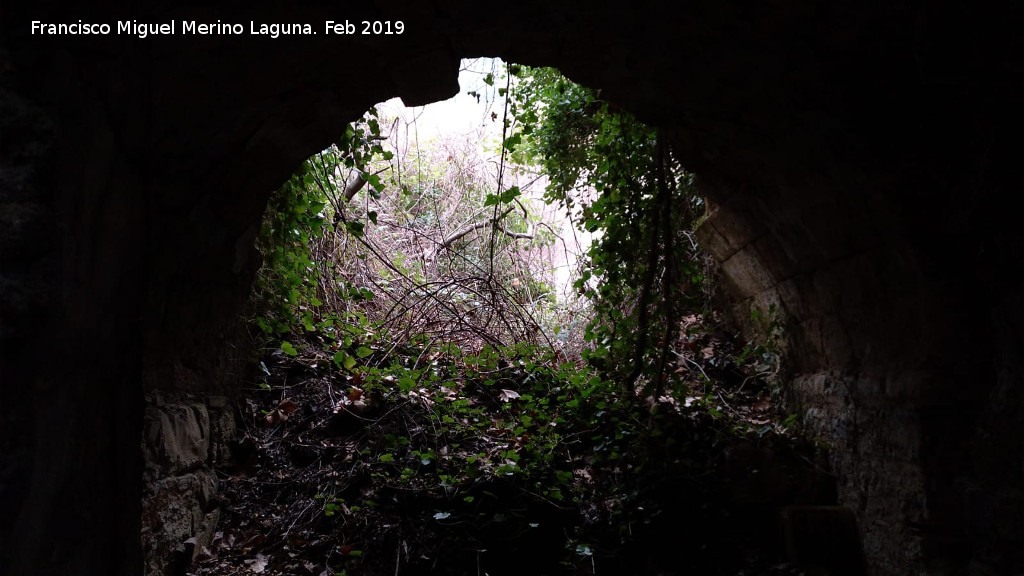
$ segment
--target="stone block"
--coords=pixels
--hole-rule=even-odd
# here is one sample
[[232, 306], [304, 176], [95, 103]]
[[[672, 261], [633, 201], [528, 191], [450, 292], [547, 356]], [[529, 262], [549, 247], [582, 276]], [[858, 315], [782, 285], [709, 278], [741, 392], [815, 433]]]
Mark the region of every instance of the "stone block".
[[205, 465], [208, 459], [211, 439], [211, 427], [209, 413], [205, 405], [197, 403], [185, 404], [174, 404], [168, 403], [161, 407], [152, 406], [147, 409], [145, 429], [145, 448], [147, 465], [154, 466], [170, 474], [181, 473]]
[[744, 199], [740, 197], [731, 197], [727, 202], [721, 205], [710, 220], [714, 222], [715, 228], [727, 241], [734, 252], [745, 247], [766, 232], [763, 219], [754, 215], [748, 207], [743, 206]]
[[773, 277], [780, 279], [789, 278], [808, 269], [814, 261], [806, 256], [792, 243], [784, 242], [781, 235], [763, 235], [751, 243], [758, 254], [760, 260], [771, 273]]
[[[719, 231], [714, 211], [700, 226], [696, 232], [696, 236], [702, 250], [709, 254], [717, 261], [723, 261], [733, 254], [735, 250], [726, 237]], [[710, 210], [717, 210], [717, 208], [713, 208]]]
[[755, 295], [773, 284], [773, 279], [760, 260], [755, 250], [751, 249], [742, 249], [721, 264], [721, 274], [727, 277], [732, 282], [742, 298], [746, 298]]
[[[170, 576], [169, 567], [172, 563], [170, 553], [181, 549], [185, 542], [193, 538], [194, 546], [189, 547], [192, 556], [211, 542], [219, 515], [219, 510], [213, 497], [216, 491], [216, 477], [210, 470], [203, 469], [193, 473], [163, 479], [150, 484], [143, 506], [143, 524], [146, 528], [142, 535], [143, 544], [149, 563], [145, 569], [148, 576]], [[186, 563], [193, 558], [185, 558]]]

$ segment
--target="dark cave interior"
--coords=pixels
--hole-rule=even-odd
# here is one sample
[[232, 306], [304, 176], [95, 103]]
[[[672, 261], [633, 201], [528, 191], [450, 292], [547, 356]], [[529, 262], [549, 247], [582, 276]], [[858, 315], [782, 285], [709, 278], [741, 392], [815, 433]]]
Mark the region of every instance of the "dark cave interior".
[[[30, 21], [74, 22], [80, 14], [59, 2], [4, 6], [0, 44], [0, 496], [4, 517], [0, 571], [5, 574], [136, 574], [146, 562], [159, 564], [162, 544], [144, 554], [138, 535], [160, 544], [195, 535], [142, 525], [144, 492], [164, 505], [195, 509], [192, 533], [201, 531], [208, 510], [196, 503], [214, 457], [220, 405], [235, 394], [245, 354], [237, 319], [258, 264], [252, 242], [268, 196], [306, 156], [322, 148], [372, 104], [397, 95], [413, 106], [452, 96], [460, 57], [491, 55], [526, 64], [552, 65], [668, 132], [713, 209], [700, 239], [721, 266], [726, 304], [741, 325], [751, 303], [778, 306], [790, 327], [787, 348], [795, 375], [788, 393], [803, 412], [809, 432], [831, 441], [839, 501], [855, 515], [870, 571], [875, 574], [1012, 574], [1024, 569], [1024, 245], [1014, 203], [1024, 51], [1007, 8], [899, 3], [856, 8], [797, 1], [761, 4], [701, 2], [676, 10], [656, 3], [531, 2], [482, 8], [467, 2], [393, 2], [344, 7], [320, 1], [286, 8], [267, 3], [215, 7], [164, 3], [89, 6], [89, 20], [310, 22], [319, 30], [325, 20], [403, 20], [401, 36], [129, 36], [41, 36], [31, 34]], [[190, 413], [205, 426], [199, 465], [184, 469], [158, 461], [155, 444], [176, 425], [174, 413]], [[164, 502], [147, 489], [176, 485]]]

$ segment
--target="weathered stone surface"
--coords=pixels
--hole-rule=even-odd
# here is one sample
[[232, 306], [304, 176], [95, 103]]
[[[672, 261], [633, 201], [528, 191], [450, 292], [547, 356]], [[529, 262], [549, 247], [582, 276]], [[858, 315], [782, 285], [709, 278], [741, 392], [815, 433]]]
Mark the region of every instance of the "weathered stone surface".
[[161, 407], [147, 409], [144, 447], [147, 465], [155, 467], [159, 474], [178, 474], [204, 466], [208, 462], [211, 439], [211, 426], [209, 414], [204, 404], [165, 404]]
[[[147, 487], [142, 516], [143, 529], [142, 544], [147, 559], [146, 574], [172, 574], [174, 562], [190, 562], [199, 551], [212, 542], [219, 514], [214, 496], [217, 489], [216, 477], [210, 470], [204, 469], [191, 473], [173, 476], [150, 482]], [[194, 539], [187, 558], [175, 559], [175, 553], [190, 539]]]
[[146, 573], [154, 576], [175, 574], [198, 553], [211, 542], [219, 514], [215, 468], [230, 458], [228, 444], [235, 432], [234, 417], [225, 396], [210, 396], [205, 403], [185, 398], [168, 398], [159, 392], [148, 395], [145, 416], [145, 432], [142, 445], [145, 462], [144, 478], [147, 486], [143, 496], [143, 546], [147, 561]]

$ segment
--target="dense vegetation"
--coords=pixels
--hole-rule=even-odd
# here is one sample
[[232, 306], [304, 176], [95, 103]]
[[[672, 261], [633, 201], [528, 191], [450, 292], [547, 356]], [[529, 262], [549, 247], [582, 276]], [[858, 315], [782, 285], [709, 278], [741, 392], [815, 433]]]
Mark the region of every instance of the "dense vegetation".
[[[655, 571], [663, 554], [644, 551], [668, 536], [661, 528], [671, 515], [686, 514], [685, 527], [668, 522], [697, 554], [681, 562], [706, 567], [706, 555], [722, 554], [719, 574], [759, 560], [718, 550], [753, 537], [727, 520], [729, 462], [722, 457], [724, 447], [781, 443], [794, 421], [773, 419], [778, 368], [773, 325], [761, 342], [739, 345], [721, 331], [710, 308], [713, 273], [692, 236], [704, 208], [690, 176], [673, 156], [661, 133], [552, 70], [512, 66], [486, 75], [483, 88], [506, 98], [491, 118], [502, 123], [502, 136], [489, 149], [454, 140], [416, 148], [394, 145], [398, 122], [373, 109], [330, 148], [306, 161], [272, 198], [260, 238], [264, 258], [251, 321], [263, 351], [247, 410], [250, 427], [236, 449], [227, 494], [237, 500], [233, 531], [223, 532], [201, 573], [219, 573], [237, 557], [279, 573], [399, 573], [399, 569], [437, 573], [587, 573], [648, 563], [634, 572]], [[559, 289], [549, 260], [563, 233], [542, 206], [559, 205], [593, 239], [573, 273], [568, 293]]]

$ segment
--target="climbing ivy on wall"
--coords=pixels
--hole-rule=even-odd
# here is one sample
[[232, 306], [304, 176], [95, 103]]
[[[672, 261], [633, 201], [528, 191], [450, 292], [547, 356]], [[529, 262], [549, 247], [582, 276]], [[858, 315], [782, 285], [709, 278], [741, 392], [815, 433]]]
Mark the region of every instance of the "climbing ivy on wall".
[[[368, 194], [379, 195], [380, 176], [368, 170], [376, 158], [390, 159], [390, 154], [381, 147], [382, 136], [375, 109], [371, 109], [360, 121], [351, 124], [331, 147], [303, 162], [289, 180], [271, 195], [257, 243], [263, 256], [263, 264], [255, 288], [255, 301], [259, 309], [254, 320], [264, 334], [274, 337], [293, 332], [333, 335], [336, 329], [348, 325], [349, 318], [339, 316], [337, 306], [325, 306], [325, 300], [361, 300], [367, 297], [365, 291], [354, 289], [339, 279], [335, 269], [334, 232], [341, 229], [358, 237], [363, 233], [364, 219], [346, 216], [344, 204], [368, 184]], [[351, 171], [357, 175], [348, 182], [341, 182], [342, 171]], [[286, 340], [281, 347], [289, 354], [295, 350]], [[364, 218], [374, 221], [377, 214], [370, 212]]]
[[281, 334], [290, 332], [295, 328], [305, 326], [313, 330], [313, 310], [321, 304], [315, 296], [320, 274], [311, 257], [311, 244], [323, 236], [326, 223], [322, 211], [327, 201], [314, 184], [313, 164], [306, 160], [289, 180], [282, 185], [271, 197], [258, 241], [263, 255], [263, 266], [256, 286], [257, 298], [263, 310], [256, 318], [257, 325], [267, 334]]
[[628, 387], [642, 378], [658, 396], [663, 389], [670, 348], [678, 336], [679, 319], [684, 312], [705, 312], [709, 303], [708, 265], [691, 236], [704, 206], [694, 190], [692, 175], [686, 172], [670, 151], [663, 134], [601, 98], [599, 92], [569, 81], [554, 69], [509, 66], [509, 75], [517, 80], [510, 90], [514, 123], [505, 143], [515, 161], [539, 164], [548, 178], [547, 198], [564, 206], [597, 240], [589, 249], [586, 269], [575, 286], [594, 301], [596, 313], [588, 328], [587, 337], [594, 345], [589, 354], [590, 362]]

